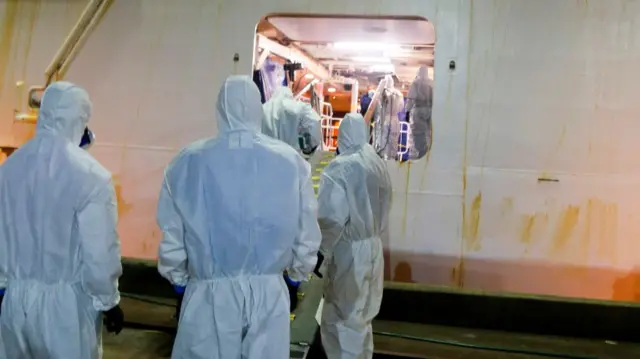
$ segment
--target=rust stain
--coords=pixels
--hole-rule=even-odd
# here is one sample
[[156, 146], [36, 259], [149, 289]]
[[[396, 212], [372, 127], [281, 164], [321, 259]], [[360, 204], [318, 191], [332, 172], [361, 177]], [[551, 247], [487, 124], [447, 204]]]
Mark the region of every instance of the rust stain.
[[640, 302], [640, 274], [637, 269], [624, 276], [616, 279], [612, 287], [612, 299], [619, 301], [629, 301]]
[[115, 189], [117, 201], [118, 209], [118, 213], [119, 217], [120, 217], [127, 213], [132, 207], [132, 205], [127, 202], [123, 197], [122, 192], [122, 187], [120, 183], [119, 178], [118, 176], [113, 176], [114, 189]]
[[526, 253], [529, 249], [528, 246], [533, 243], [534, 240], [540, 232], [546, 228], [548, 221], [548, 214], [540, 212], [536, 212], [538, 213], [523, 215], [522, 218], [522, 227], [520, 237], [520, 242], [527, 245]]
[[521, 235], [521, 242], [526, 244], [530, 244], [531, 242], [533, 228], [535, 224], [535, 216], [529, 215], [525, 215], [523, 219], [524, 219], [524, 223], [523, 228]]
[[553, 251], [556, 252], [560, 251], [566, 247], [571, 238], [575, 228], [578, 223], [580, 212], [580, 206], [568, 206], [562, 213], [558, 220], [553, 239]]
[[8, 1], [10, 2], [5, 2], [4, 13], [0, 21], [0, 96], [1, 98], [5, 87], [5, 78], [10, 58], [12, 46], [14, 41], [15, 36], [16, 24], [18, 16], [19, 6], [19, 1]]
[[505, 217], [507, 213], [512, 212], [513, 208], [513, 198], [511, 197], [504, 197], [501, 204], [501, 213], [502, 217]]
[[451, 273], [451, 280], [453, 284], [459, 288], [463, 288], [464, 286], [465, 264], [464, 259], [465, 258], [461, 257], [456, 267], [452, 268]]
[[407, 262], [404, 261], [397, 264], [394, 270], [394, 274], [393, 281], [398, 282], [413, 283], [412, 273], [412, 269], [411, 265]]
[[480, 221], [480, 215], [482, 204], [482, 195], [480, 192], [475, 196], [471, 206], [469, 216], [469, 220], [464, 229], [464, 237], [466, 244], [467, 251], [468, 250], [476, 251], [481, 249], [481, 244], [478, 237], [478, 233]]
[[589, 199], [586, 206], [585, 217], [585, 223], [582, 229], [582, 234], [579, 241], [579, 253], [581, 262], [587, 264], [589, 259], [589, 250], [591, 246], [592, 221], [594, 217], [594, 211], [593, 200]]
[[616, 248], [618, 233], [618, 222], [619, 216], [617, 204], [604, 202], [598, 199], [589, 199], [586, 206], [585, 225], [580, 245], [581, 249], [584, 253], [585, 261], [588, 260], [588, 251], [591, 246], [591, 241], [596, 239], [596, 246], [597, 254], [600, 258], [607, 259], [612, 265], [617, 261]]

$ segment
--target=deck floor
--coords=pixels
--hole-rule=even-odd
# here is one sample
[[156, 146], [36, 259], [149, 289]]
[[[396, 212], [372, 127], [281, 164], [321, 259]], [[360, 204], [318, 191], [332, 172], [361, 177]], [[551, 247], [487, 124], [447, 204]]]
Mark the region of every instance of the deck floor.
[[[419, 337], [426, 337], [438, 340], [455, 341], [474, 345], [497, 346], [538, 351], [561, 353], [598, 359], [611, 359], [640, 358], [640, 344], [618, 343], [567, 338], [547, 337], [470, 329], [379, 321], [374, 323], [374, 332], [390, 332]], [[412, 340], [375, 335], [376, 354], [387, 357], [406, 357], [430, 359], [540, 359], [545, 357], [538, 356], [461, 348]], [[125, 329], [119, 336], [104, 335], [104, 359], [159, 359], [170, 358], [172, 342], [172, 335], [157, 331]], [[162, 310], [157, 308], [151, 312], [148, 307], [138, 312], [132, 311], [135, 306], [127, 305], [128, 317], [132, 319], [145, 318], [157, 324], [166, 322], [169, 312], [166, 308]]]

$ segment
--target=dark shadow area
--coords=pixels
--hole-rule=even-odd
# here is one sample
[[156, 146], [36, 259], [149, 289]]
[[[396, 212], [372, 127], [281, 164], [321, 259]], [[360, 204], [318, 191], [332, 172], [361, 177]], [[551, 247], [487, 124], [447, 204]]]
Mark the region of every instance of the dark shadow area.
[[[571, 291], [583, 290], [586, 296], [594, 297], [608, 287], [613, 299], [628, 300], [638, 299], [640, 284], [640, 272], [622, 273], [612, 270], [544, 265], [530, 262], [501, 262], [424, 256], [402, 255], [394, 252], [392, 256], [398, 265], [390, 269], [391, 278], [405, 283], [387, 282], [379, 320], [485, 329], [544, 335], [640, 342], [640, 332], [636, 330], [640, 317], [640, 305], [626, 302], [545, 296], [533, 294], [516, 294], [481, 292], [489, 287], [493, 290], [503, 288], [502, 279], [507, 272], [510, 277], [522, 278], [524, 288], [550, 288], [545, 284], [553, 282], [557, 286], [570, 286]], [[157, 274], [155, 263], [124, 260], [124, 274], [120, 283], [121, 291], [150, 296], [171, 298], [173, 294], [171, 286]], [[426, 278], [429, 284], [412, 284], [407, 282], [424, 282]]]
[[[393, 281], [386, 284], [382, 307], [378, 319], [405, 322], [485, 329], [555, 336], [632, 341], [640, 341], [640, 333], [634, 329], [640, 321], [640, 304], [632, 302], [640, 300], [640, 271], [623, 272], [612, 269], [557, 265], [523, 260], [517, 262], [465, 259], [392, 252], [393, 265], [388, 262], [387, 272]], [[514, 278], [523, 280], [519, 284]], [[552, 296], [548, 294], [559, 294], [563, 296]]]

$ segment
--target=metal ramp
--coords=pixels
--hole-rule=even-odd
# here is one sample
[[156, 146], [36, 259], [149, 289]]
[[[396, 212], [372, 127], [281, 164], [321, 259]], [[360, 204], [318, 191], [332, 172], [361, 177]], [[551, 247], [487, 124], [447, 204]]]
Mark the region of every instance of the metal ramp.
[[314, 191], [317, 197], [318, 194], [320, 179], [322, 173], [326, 167], [330, 162], [336, 156], [335, 152], [323, 152], [318, 155], [317, 161], [312, 162], [312, 179]]

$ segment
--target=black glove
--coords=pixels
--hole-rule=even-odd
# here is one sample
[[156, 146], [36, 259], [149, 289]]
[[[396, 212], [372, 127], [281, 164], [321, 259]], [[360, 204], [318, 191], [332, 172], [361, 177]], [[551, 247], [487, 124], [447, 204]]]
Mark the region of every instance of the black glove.
[[0, 316], [1, 314], [2, 303], [3, 301], [4, 295], [2, 294], [0, 294]]
[[117, 305], [110, 310], [103, 312], [104, 316], [103, 322], [108, 332], [118, 334], [122, 331], [124, 322], [124, 314], [122, 310], [119, 305]]
[[178, 294], [177, 296], [177, 300], [175, 316], [176, 320], [179, 322], [181, 309], [184, 297], [184, 294]]
[[323, 279], [323, 275], [320, 273], [320, 269], [325, 259], [323, 254], [319, 252], [317, 254], [318, 257], [316, 265], [314, 270], [314, 274], [318, 277]]

